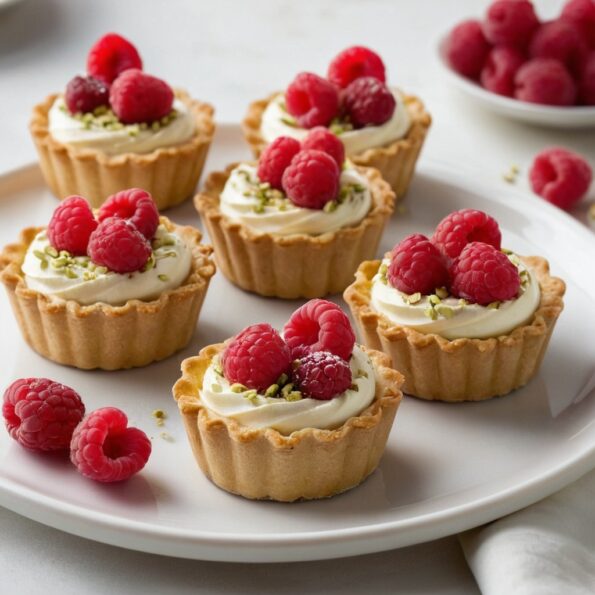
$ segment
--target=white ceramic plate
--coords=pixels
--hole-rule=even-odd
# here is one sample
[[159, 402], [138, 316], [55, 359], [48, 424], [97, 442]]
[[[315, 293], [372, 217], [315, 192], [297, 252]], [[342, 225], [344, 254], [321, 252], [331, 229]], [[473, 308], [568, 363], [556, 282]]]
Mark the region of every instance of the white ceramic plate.
[[463, 76], [453, 70], [448, 61], [445, 53], [447, 34], [440, 41], [438, 47], [438, 58], [443, 70], [450, 82], [470, 99], [486, 109], [510, 118], [528, 123], [550, 127], [574, 129], [579, 128], [595, 127], [595, 106], [557, 107], [547, 106], [525, 102], [502, 96], [487, 90], [478, 83]]
[[[64, 459], [31, 454], [20, 447], [0, 427], [0, 504], [36, 520], [91, 539], [149, 552], [213, 560], [269, 562], [331, 558], [388, 549], [428, 540], [463, 530], [511, 512], [550, 494], [595, 466], [595, 401], [592, 397], [595, 354], [595, 277], [593, 263], [595, 244], [589, 231], [560, 211], [531, 197], [482, 186], [442, 168], [427, 166], [419, 171], [406, 202], [409, 211], [391, 221], [381, 246], [383, 252], [410, 231], [429, 233], [436, 223], [451, 210], [471, 206], [488, 211], [501, 222], [506, 246], [524, 254], [542, 254], [551, 260], [553, 272], [568, 280], [567, 306], [556, 329], [540, 374], [525, 388], [507, 397], [477, 404], [448, 405], [407, 398], [399, 411], [381, 466], [362, 486], [330, 500], [289, 504], [248, 501], [219, 490], [202, 475], [191, 454], [170, 390], [178, 375], [180, 361], [208, 343], [220, 341], [249, 324], [265, 320], [280, 327], [298, 303], [259, 298], [236, 289], [219, 273], [212, 283], [192, 346], [168, 360], [142, 369], [121, 372], [81, 371], [52, 364], [32, 352], [23, 342], [3, 291], [0, 295], [0, 389], [19, 376], [47, 376], [78, 389], [89, 410], [111, 404], [126, 410], [132, 423], [142, 428], [153, 438], [154, 452], [144, 472], [120, 485], [101, 485], [85, 479]], [[14, 240], [22, 226], [45, 224], [57, 203], [44, 187], [37, 168], [31, 167], [0, 178], [0, 244]], [[237, 126], [220, 126], [207, 171], [248, 155]], [[177, 221], [199, 224], [192, 206], [190, 202], [168, 213]], [[164, 428], [157, 428], [150, 412], [159, 406], [169, 414]], [[163, 429], [174, 439], [171, 443], [159, 436]]]

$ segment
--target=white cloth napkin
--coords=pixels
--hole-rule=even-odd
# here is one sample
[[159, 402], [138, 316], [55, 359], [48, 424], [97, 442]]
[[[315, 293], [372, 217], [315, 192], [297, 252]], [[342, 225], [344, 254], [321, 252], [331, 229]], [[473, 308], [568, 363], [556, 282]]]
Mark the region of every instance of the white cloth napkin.
[[487, 525], [461, 534], [459, 538], [467, 560], [483, 595], [595, 595], [595, 470], [579, 480], [557, 493], [525, 509]]

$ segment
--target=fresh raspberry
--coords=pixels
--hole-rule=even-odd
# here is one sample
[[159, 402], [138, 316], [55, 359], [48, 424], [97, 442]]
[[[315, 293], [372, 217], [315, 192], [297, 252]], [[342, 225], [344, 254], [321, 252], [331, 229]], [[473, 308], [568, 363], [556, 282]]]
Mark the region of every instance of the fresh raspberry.
[[96, 265], [104, 266], [114, 272], [122, 274], [141, 270], [147, 262], [152, 252], [150, 244], [134, 225], [121, 218], [111, 217], [102, 221], [91, 235], [88, 246], [88, 255]]
[[103, 81], [110, 85], [118, 76], [122, 72], [128, 69], [142, 69], [142, 61], [135, 47], [126, 39], [114, 33], [109, 33], [100, 38], [92, 47], [89, 52], [87, 60], [87, 72], [92, 76]]
[[109, 101], [109, 87], [99, 80], [92, 77], [87, 77], [75, 76], [67, 85], [65, 92], [65, 102], [68, 109], [71, 113], [83, 112], [81, 113], [92, 112], [96, 108], [103, 105], [108, 105]]
[[2, 410], [6, 426], [10, 436], [26, 448], [37, 451], [52, 451], [68, 449], [74, 429], [84, 416], [85, 408], [78, 394], [69, 387], [45, 378], [25, 378], [14, 381], [4, 393]]
[[71, 450], [70, 457], [72, 462], [80, 473], [86, 477], [104, 483], [126, 480], [141, 470], [147, 462], [151, 453], [152, 447], [150, 440], [142, 430], [134, 427], [127, 427], [128, 420], [126, 414], [119, 409], [112, 407], [106, 407], [95, 410], [91, 413], [78, 425], [74, 431], [70, 445]]
[[74, 255], [86, 255], [90, 236], [96, 228], [98, 224], [88, 203], [84, 198], [74, 195], [63, 200], [54, 211], [47, 228], [47, 234], [51, 245], [58, 250], [64, 250]]
[[380, 125], [392, 118], [396, 105], [396, 101], [390, 89], [383, 83], [372, 77], [361, 77], [352, 82], [345, 90], [343, 94], [343, 108], [356, 128], [360, 128], [369, 125]]
[[467, 20], [459, 24], [453, 28], [449, 35], [446, 46], [446, 55], [450, 64], [455, 71], [466, 77], [473, 79], [478, 78], [490, 50], [490, 45], [486, 39], [479, 21], [475, 20]]
[[352, 381], [352, 374], [349, 364], [343, 359], [329, 352], [318, 351], [311, 353], [300, 359], [299, 364], [293, 373], [293, 381], [304, 396], [319, 400], [329, 400], [343, 393], [350, 388]]
[[520, 276], [517, 268], [504, 253], [490, 245], [482, 242], [473, 242], [466, 245], [453, 264], [450, 272], [452, 280], [451, 291], [453, 295], [481, 305], [487, 305], [493, 302], [510, 300], [518, 295], [520, 284]]
[[355, 340], [355, 336], [347, 315], [335, 303], [322, 299], [314, 299], [309, 301], [294, 312], [284, 327], [283, 332], [285, 340], [290, 349], [293, 358], [300, 358], [308, 354], [319, 351], [327, 351], [334, 354], [347, 361], [351, 356]]
[[334, 134], [324, 127], [316, 127], [311, 130], [302, 142], [302, 149], [313, 149], [325, 152], [332, 157], [340, 168], [341, 168], [345, 160], [345, 149], [341, 140]]
[[561, 19], [572, 23], [581, 28], [592, 49], [595, 49], [595, 0], [569, 0], [564, 6], [561, 15]]
[[385, 83], [385, 66], [380, 56], [373, 51], [363, 46], [353, 46], [342, 51], [332, 60], [329, 66], [327, 76], [330, 82], [341, 88], [345, 88], [354, 80], [361, 77], [373, 77]]
[[462, 209], [451, 213], [442, 220], [437, 226], [431, 240], [447, 257], [452, 259], [458, 256], [466, 244], [473, 242], [481, 242], [489, 244], [499, 250], [501, 245], [501, 234], [498, 224], [495, 219], [483, 212], [473, 209]]
[[156, 205], [152, 197], [147, 191], [137, 188], [133, 188], [121, 191], [109, 197], [106, 201], [100, 208], [98, 212], [98, 219], [100, 222], [110, 217], [115, 217], [130, 221], [146, 239], [151, 240], [154, 236], [159, 224], [159, 213]]
[[493, 48], [489, 53], [480, 75], [481, 84], [488, 90], [500, 95], [512, 97], [515, 89], [514, 82], [514, 78], [517, 71], [525, 61], [525, 57], [520, 50], [511, 46], [499, 46]]
[[534, 103], [558, 106], [567, 106], [575, 103], [576, 95], [576, 86], [570, 74], [561, 62], [557, 60], [544, 58], [536, 58], [530, 60], [520, 67], [515, 76], [515, 97], [520, 100]]
[[587, 193], [592, 179], [592, 171], [588, 163], [580, 155], [561, 148], [549, 148], [539, 153], [534, 160], [529, 173], [529, 177], [533, 191], [558, 207], [565, 209], [569, 209]]
[[221, 361], [225, 378], [232, 383], [240, 383], [248, 388], [263, 391], [276, 382], [280, 375], [288, 372], [291, 364], [291, 358], [289, 348], [277, 331], [268, 324], [262, 323], [249, 326], [242, 331], [229, 342], [222, 355]]
[[595, 50], [589, 54], [578, 82], [579, 99], [582, 104], [587, 105], [595, 105]]
[[535, 13], [532, 3], [527, 0], [498, 0], [489, 6], [483, 25], [485, 36], [490, 43], [496, 45], [512, 45], [525, 48], [529, 43], [532, 35], [539, 25], [539, 21]]
[[122, 123], [128, 124], [157, 121], [171, 112], [174, 99], [173, 91], [165, 81], [144, 73], [137, 69], [130, 69], [121, 74], [113, 83], [110, 90], [110, 103], [114, 112]]
[[300, 151], [294, 158], [283, 174], [282, 181], [282, 186], [288, 198], [296, 205], [304, 208], [317, 209], [322, 209], [326, 203], [336, 198], [339, 192], [340, 180], [340, 171], [334, 159], [325, 152], [310, 149]]
[[300, 151], [301, 146], [298, 140], [285, 136], [281, 136], [272, 141], [264, 150], [259, 159], [257, 174], [260, 181], [269, 183], [274, 188], [282, 190], [282, 176], [296, 154]]
[[446, 286], [448, 282], [448, 270], [444, 257], [440, 251], [426, 236], [419, 234], [412, 234], [401, 241], [393, 250], [387, 274], [389, 283], [398, 290], [408, 294], [420, 293], [426, 295], [434, 292], [436, 288]]
[[337, 90], [331, 83], [315, 74], [303, 72], [297, 75], [286, 91], [285, 98], [287, 111], [294, 116], [301, 127], [309, 129], [318, 126], [326, 126], [337, 115], [339, 107], [339, 98]]

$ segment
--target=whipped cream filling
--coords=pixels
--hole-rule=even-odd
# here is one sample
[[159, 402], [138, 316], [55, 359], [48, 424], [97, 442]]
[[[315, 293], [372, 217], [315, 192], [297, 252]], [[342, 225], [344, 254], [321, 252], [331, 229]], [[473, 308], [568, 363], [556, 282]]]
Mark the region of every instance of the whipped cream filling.
[[[353, 156], [371, 148], [380, 147], [403, 138], [408, 132], [411, 124], [411, 120], [402, 93], [396, 88], [391, 89], [396, 101], [396, 107], [392, 116], [388, 121], [378, 126], [367, 126], [363, 128], [343, 131], [338, 136], [344, 145], [347, 156]], [[270, 101], [263, 113], [260, 132], [267, 143], [269, 143], [279, 136], [289, 136], [302, 141], [310, 131], [295, 124], [294, 119], [284, 108], [285, 99], [283, 94], [279, 94]]]
[[213, 361], [205, 373], [200, 398], [204, 405], [217, 416], [232, 418], [243, 425], [255, 428], [272, 428], [286, 435], [304, 428], [332, 429], [341, 426], [350, 418], [358, 415], [374, 400], [376, 379], [372, 361], [356, 344], [350, 362], [354, 384], [358, 390], [349, 389], [340, 395], [328, 401], [305, 398], [295, 401], [289, 401], [281, 397], [267, 397], [261, 394], [248, 398], [242, 393], [233, 392], [228, 381], [217, 372], [217, 360]]
[[91, 121], [86, 122], [73, 116], [66, 108], [63, 97], [58, 97], [50, 109], [48, 116], [49, 121], [48, 126], [50, 135], [59, 142], [80, 149], [91, 149], [98, 150], [108, 155], [117, 155], [125, 153], [147, 153], [157, 149], [177, 145], [187, 141], [192, 137], [195, 131], [195, 121], [189, 109], [182, 101], [175, 99], [173, 105], [176, 115], [171, 121], [155, 130], [150, 125], [146, 127], [139, 125], [127, 125], [117, 129], [108, 129]]
[[159, 225], [153, 243], [153, 254], [151, 260], [154, 264], [148, 270], [124, 274], [109, 271], [104, 267], [95, 266], [87, 256], [70, 257], [64, 252], [55, 256], [45, 230], [38, 233], [28, 250], [21, 268], [24, 274], [26, 286], [45, 295], [66, 300], [73, 300], [83, 305], [87, 305], [101, 302], [115, 306], [124, 304], [129, 300], [135, 299], [148, 301], [157, 298], [162, 292], [179, 287], [185, 280], [190, 272], [192, 259], [190, 250], [180, 236]]
[[260, 232], [282, 235], [300, 234], [317, 235], [333, 231], [359, 223], [369, 212], [372, 202], [368, 179], [351, 166], [341, 172], [340, 183], [341, 188], [338, 200], [329, 205], [324, 210], [303, 208], [295, 205], [281, 192], [270, 188], [268, 184], [260, 184], [257, 175], [257, 166], [242, 164], [232, 171], [220, 196], [220, 211], [231, 219]]
[[[533, 273], [512, 255], [511, 259], [517, 266], [522, 279], [518, 298], [496, 303], [490, 306], [469, 303], [452, 296], [440, 300], [439, 304], [432, 306], [429, 296], [416, 296], [415, 303], [411, 303], [411, 298], [390, 285], [380, 272], [372, 279], [371, 304], [372, 308], [387, 317], [394, 324], [413, 328], [422, 333], [435, 333], [449, 340], [460, 338], [483, 338], [496, 337], [507, 334], [517, 327], [530, 321], [539, 304], [541, 295], [538, 281]], [[390, 264], [390, 259], [384, 259], [380, 269]], [[431, 310], [435, 319], [430, 318]]]

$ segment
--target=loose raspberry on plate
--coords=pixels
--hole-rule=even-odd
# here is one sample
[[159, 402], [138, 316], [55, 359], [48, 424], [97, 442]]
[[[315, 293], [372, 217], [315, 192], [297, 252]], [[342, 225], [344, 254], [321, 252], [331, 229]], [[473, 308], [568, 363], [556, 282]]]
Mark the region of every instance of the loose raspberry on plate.
[[518, 294], [520, 286], [520, 276], [517, 268], [504, 253], [490, 245], [482, 242], [473, 242], [466, 245], [453, 264], [450, 272], [452, 281], [451, 286], [451, 293], [456, 296], [481, 305], [487, 305], [493, 302], [503, 301], [514, 299]]
[[100, 222], [110, 217], [115, 217], [129, 221], [141, 232], [146, 239], [151, 240], [154, 236], [159, 224], [159, 213], [154, 201], [150, 194], [146, 191], [138, 188], [130, 188], [132, 189], [123, 190], [109, 197], [106, 201], [100, 208], [98, 212], [98, 219]]
[[90, 76], [87, 77], [75, 76], [67, 85], [65, 92], [65, 102], [68, 109], [72, 114], [79, 112], [85, 113], [92, 112], [97, 107], [109, 104], [109, 87], [101, 81]]
[[313, 128], [317, 126], [327, 126], [338, 113], [339, 105], [339, 98], [337, 90], [330, 82], [315, 74], [306, 72], [298, 74], [286, 90], [285, 99], [287, 111], [296, 118], [298, 124], [304, 128]]
[[576, 93], [576, 86], [569, 72], [559, 60], [544, 58], [533, 58], [520, 67], [515, 76], [515, 97], [523, 101], [534, 103], [557, 106], [567, 106], [575, 103]]
[[329, 400], [343, 393], [350, 388], [352, 381], [352, 374], [349, 364], [343, 359], [329, 352], [318, 351], [308, 354], [299, 360], [299, 364], [293, 373], [293, 381], [304, 396], [319, 400]]
[[317, 209], [322, 209], [326, 203], [336, 198], [339, 192], [340, 180], [340, 171], [334, 159], [325, 152], [309, 149], [299, 151], [283, 174], [282, 179], [282, 186], [288, 198], [296, 205], [304, 208]]
[[70, 196], [61, 202], [54, 212], [47, 227], [47, 234], [51, 245], [58, 250], [64, 250], [74, 255], [86, 255], [90, 236], [96, 228], [98, 224], [88, 203], [85, 199], [79, 196]]
[[7, 429], [11, 437], [28, 449], [38, 451], [52, 451], [68, 449], [74, 429], [84, 416], [85, 408], [78, 394], [72, 389], [64, 385], [45, 378], [25, 378], [14, 381], [4, 392], [2, 411]]
[[522, 47], [526, 47], [529, 43], [532, 35], [539, 25], [539, 21], [535, 13], [532, 3], [527, 0], [498, 0], [489, 6], [483, 25], [483, 30], [488, 41], [495, 45], [512, 45]]
[[577, 154], [561, 148], [551, 148], [543, 151], [536, 156], [530, 169], [529, 176], [532, 188], [536, 193], [558, 207], [568, 210], [584, 197], [588, 190], [592, 179], [592, 171], [587, 161]]
[[343, 92], [342, 103], [343, 109], [348, 115], [355, 128], [360, 128], [369, 125], [381, 125], [390, 119], [395, 111], [396, 101], [390, 89], [382, 82], [372, 77], [361, 77], [352, 82]]
[[514, 80], [517, 71], [526, 59], [522, 52], [517, 48], [510, 46], [499, 46], [493, 48], [489, 53], [480, 75], [481, 84], [489, 91], [505, 96], [512, 97], [515, 89]]
[[309, 301], [294, 312], [284, 327], [283, 332], [285, 340], [291, 351], [292, 358], [300, 358], [310, 353], [321, 351], [328, 351], [347, 361], [351, 356], [355, 342], [355, 336], [347, 315], [335, 303], [322, 299], [314, 299]]
[[595, 0], [570, 0], [564, 5], [560, 19], [573, 23], [581, 28], [589, 43], [591, 48], [595, 49]]
[[91, 235], [88, 246], [88, 254], [92, 261], [97, 265], [106, 267], [111, 271], [122, 274], [141, 270], [147, 262], [152, 252], [149, 242], [132, 223], [117, 217], [110, 217], [102, 221]]
[[264, 150], [259, 158], [257, 174], [260, 181], [269, 183], [274, 189], [282, 190], [282, 176], [296, 154], [300, 151], [301, 146], [298, 140], [285, 136], [281, 136], [272, 141]]
[[410, 294], [419, 293], [426, 295], [434, 292], [436, 288], [448, 285], [448, 270], [444, 257], [440, 251], [426, 236], [419, 234], [413, 234], [401, 241], [393, 250], [387, 273], [389, 283], [398, 290]]
[[87, 60], [87, 72], [92, 76], [110, 85], [118, 76], [122, 72], [128, 69], [142, 69], [142, 61], [135, 47], [129, 41], [117, 34], [113, 33], [109, 33], [100, 38], [92, 47], [89, 52]]
[[449, 35], [446, 46], [446, 55], [449, 62], [455, 71], [466, 77], [474, 79], [478, 78], [490, 50], [490, 45], [486, 39], [479, 21], [475, 20], [468, 20], [459, 24], [453, 28]]
[[128, 421], [126, 414], [119, 409], [112, 407], [105, 407], [94, 411], [84, 418], [74, 431], [70, 446], [71, 450], [70, 459], [80, 473], [90, 479], [105, 483], [126, 480], [141, 470], [148, 461], [152, 448], [150, 440], [142, 430], [134, 427], [127, 427]]
[[344, 50], [337, 55], [331, 62], [328, 69], [327, 78], [339, 88], [345, 88], [354, 80], [361, 77], [373, 77], [385, 83], [385, 66], [380, 56], [373, 51], [363, 46], [354, 46]]
[[498, 224], [495, 219], [483, 212], [473, 209], [462, 209], [451, 213], [438, 224], [431, 240], [445, 255], [451, 259], [457, 257], [468, 243], [475, 242], [484, 242], [499, 250], [501, 245], [501, 234]]
[[341, 140], [334, 134], [324, 127], [316, 127], [311, 130], [302, 142], [302, 149], [313, 149], [322, 151], [330, 155], [335, 161], [340, 169], [345, 161], [345, 149]]
[[114, 112], [122, 123], [128, 124], [157, 121], [171, 112], [174, 99], [174, 94], [170, 86], [163, 80], [144, 73], [137, 69], [129, 69], [122, 73], [113, 83], [110, 90], [110, 103]]
[[249, 326], [242, 331], [229, 342], [222, 354], [221, 361], [225, 378], [231, 383], [240, 383], [248, 388], [263, 391], [276, 382], [280, 375], [286, 373], [291, 365], [291, 358], [289, 348], [277, 331], [268, 324], [262, 323]]
[[593, 51], [589, 54], [581, 74], [578, 80], [578, 90], [580, 103], [587, 105], [595, 105], [595, 51]]

